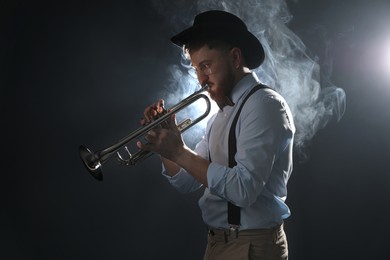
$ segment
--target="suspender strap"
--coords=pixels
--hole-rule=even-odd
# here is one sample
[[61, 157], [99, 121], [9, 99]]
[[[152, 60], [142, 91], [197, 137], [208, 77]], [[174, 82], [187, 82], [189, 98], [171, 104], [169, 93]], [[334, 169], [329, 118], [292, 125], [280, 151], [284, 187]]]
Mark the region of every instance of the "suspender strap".
[[[239, 116], [244, 105], [248, 98], [259, 89], [266, 88], [267, 86], [260, 84], [256, 86], [246, 95], [246, 96], [242, 102], [241, 105], [238, 110], [232, 123], [229, 134], [228, 152], [229, 158], [229, 167], [231, 168], [237, 165], [237, 163], [234, 158], [237, 151], [236, 140], [236, 126]], [[240, 224], [240, 208], [230, 202], [228, 202], [228, 222], [231, 228], [236, 229], [237, 229]]]

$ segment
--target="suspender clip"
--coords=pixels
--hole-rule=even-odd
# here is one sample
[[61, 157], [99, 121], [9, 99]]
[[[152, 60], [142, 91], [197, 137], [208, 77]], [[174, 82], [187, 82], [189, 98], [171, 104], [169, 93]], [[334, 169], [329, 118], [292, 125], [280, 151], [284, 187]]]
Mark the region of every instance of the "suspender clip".
[[238, 237], [239, 225], [230, 224], [229, 227], [231, 233], [234, 232], [235, 234], [236, 239]]

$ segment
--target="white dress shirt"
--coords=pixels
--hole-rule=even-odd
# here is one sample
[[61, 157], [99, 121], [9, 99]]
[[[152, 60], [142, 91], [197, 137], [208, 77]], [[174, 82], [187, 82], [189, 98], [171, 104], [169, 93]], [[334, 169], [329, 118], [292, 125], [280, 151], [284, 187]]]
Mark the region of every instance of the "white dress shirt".
[[[285, 202], [287, 194], [287, 182], [291, 174], [293, 161], [292, 154], [295, 129], [291, 112], [285, 100], [276, 92], [268, 88], [258, 90], [247, 100], [242, 110], [236, 125], [236, 141], [237, 151], [235, 158], [237, 165], [232, 168], [228, 168], [228, 139], [231, 123], [244, 98], [259, 81], [253, 72], [240, 80], [233, 90], [232, 95], [233, 106], [226, 106], [210, 119], [207, 125], [206, 133], [194, 150], [197, 154], [208, 160], [210, 154], [211, 162], [207, 171], [208, 186], [199, 201], [203, 219], [206, 225], [215, 228], [228, 228], [227, 215], [227, 200], [241, 208], [241, 218], [240, 229], [250, 229], [269, 228], [279, 224], [290, 215], [290, 211]], [[201, 184], [183, 169], [173, 177], [168, 176], [163, 167], [163, 173], [174, 187], [181, 192], [186, 193], [201, 188]]]

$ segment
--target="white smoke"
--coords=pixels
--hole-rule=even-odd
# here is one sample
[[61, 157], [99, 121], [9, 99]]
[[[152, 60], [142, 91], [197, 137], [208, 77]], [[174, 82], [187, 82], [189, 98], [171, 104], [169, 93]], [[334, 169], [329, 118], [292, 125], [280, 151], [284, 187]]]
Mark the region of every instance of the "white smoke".
[[[170, 76], [167, 84], [161, 95], [165, 97], [166, 108], [169, 108], [173, 106], [196, 91], [200, 89], [200, 85], [196, 79], [188, 73], [188, 64], [181, 63], [181, 66], [175, 65], [169, 66], [168, 71]], [[193, 146], [197, 143], [204, 133], [205, 128], [208, 120], [217, 110], [217, 105], [213, 102], [211, 102], [211, 111], [208, 117], [207, 117], [197, 124], [192, 127], [184, 133], [185, 140], [189, 146]], [[206, 104], [204, 100], [200, 99], [178, 113], [177, 114], [177, 122], [179, 123], [186, 119], [191, 119], [193, 120], [202, 115], [206, 110]], [[185, 62], [185, 58], [183, 56], [183, 62]], [[209, 93], [203, 93], [207, 95]]]
[[[211, 0], [183, 0], [174, 2], [165, 0], [152, 0], [153, 6], [165, 17], [169, 18], [169, 24], [172, 28], [172, 36], [191, 25], [196, 14], [209, 10], [222, 10], [230, 12], [240, 17], [247, 24], [248, 28], [262, 43], [266, 53], [266, 58], [262, 66], [255, 70], [262, 82], [275, 89], [285, 97], [292, 111], [297, 130], [295, 140], [295, 147], [304, 160], [306, 146], [315, 135], [319, 129], [325, 127], [332, 118], [340, 120], [344, 113], [346, 96], [344, 90], [331, 84], [328, 78], [331, 72], [331, 64], [327, 64], [327, 75], [321, 73], [320, 66], [317, 61], [309, 56], [307, 48], [300, 38], [286, 26], [292, 17], [284, 0], [247, 0], [243, 1], [233, 0], [229, 1]], [[184, 98], [180, 94], [188, 95], [193, 89], [180, 89], [183, 86], [189, 86], [194, 83], [193, 79], [185, 74], [185, 66], [180, 67], [172, 65], [171, 69], [173, 86], [168, 87], [175, 91], [179, 90], [183, 93], [176, 92], [175, 99]], [[179, 80], [181, 84], [176, 84]]]

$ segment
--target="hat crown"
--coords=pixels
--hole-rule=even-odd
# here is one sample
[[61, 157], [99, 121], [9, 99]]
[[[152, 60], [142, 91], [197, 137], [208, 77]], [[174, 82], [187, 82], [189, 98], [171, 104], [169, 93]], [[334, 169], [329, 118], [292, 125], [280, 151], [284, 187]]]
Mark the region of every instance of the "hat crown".
[[201, 26], [219, 26], [228, 27], [232, 26], [242, 30], [247, 30], [247, 27], [243, 21], [238, 17], [230, 13], [223, 11], [215, 10], [211, 10], [213, 11], [207, 11], [200, 14], [195, 17], [193, 25], [194, 27]]
[[171, 38], [171, 41], [176, 45], [182, 48], [186, 44], [196, 39], [208, 37], [216, 38], [220, 37], [220, 40], [227, 41], [237, 47], [241, 48], [248, 68], [253, 69], [259, 66], [264, 61], [265, 55], [263, 47], [257, 37], [248, 30], [246, 24], [238, 17], [228, 12], [217, 10], [210, 10], [197, 15], [194, 20], [193, 25]]

